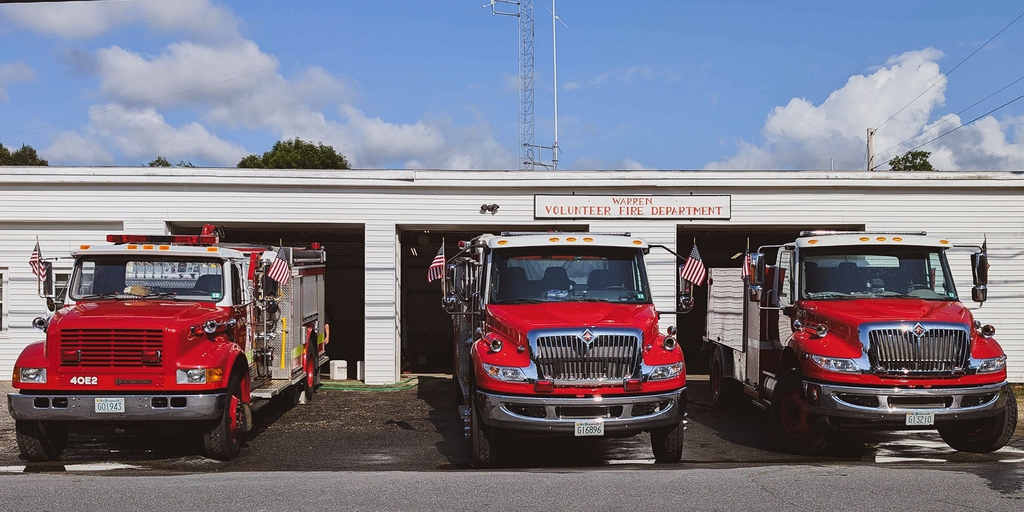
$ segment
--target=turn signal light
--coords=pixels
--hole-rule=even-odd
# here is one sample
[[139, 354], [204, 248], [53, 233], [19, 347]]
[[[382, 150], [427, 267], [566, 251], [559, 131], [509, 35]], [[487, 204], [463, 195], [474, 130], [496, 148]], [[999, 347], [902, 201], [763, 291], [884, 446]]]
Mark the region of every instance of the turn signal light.
[[535, 391], [538, 392], [548, 393], [553, 392], [554, 388], [554, 384], [552, 380], [538, 380], [535, 384]]
[[628, 392], [632, 392], [641, 391], [642, 387], [640, 379], [627, 379], [624, 383], [624, 390]]

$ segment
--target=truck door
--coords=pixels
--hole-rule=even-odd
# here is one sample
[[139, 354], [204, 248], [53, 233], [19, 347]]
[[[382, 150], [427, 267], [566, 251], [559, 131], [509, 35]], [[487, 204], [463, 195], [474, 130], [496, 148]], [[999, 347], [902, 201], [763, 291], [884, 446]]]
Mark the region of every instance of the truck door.
[[232, 317], [236, 322], [234, 333], [234, 341], [246, 352], [252, 350], [253, 324], [253, 291], [248, 280], [242, 277], [247, 275], [242, 263], [238, 261], [230, 262], [231, 272]]
[[778, 270], [776, 274], [777, 305], [780, 309], [778, 316], [778, 341], [782, 346], [776, 345], [775, 349], [780, 349], [788, 344], [788, 340], [792, 337], [792, 319], [784, 313], [786, 308], [793, 305], [795, 293], [794, 280], [794, 254], [791, 248], [781, 248], [778, 254]]

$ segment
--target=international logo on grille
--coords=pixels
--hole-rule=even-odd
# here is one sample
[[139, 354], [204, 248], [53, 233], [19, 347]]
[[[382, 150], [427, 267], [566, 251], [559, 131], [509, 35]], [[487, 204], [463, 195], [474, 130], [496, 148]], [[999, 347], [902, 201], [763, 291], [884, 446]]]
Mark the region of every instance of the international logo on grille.
[[594, 335], [589, 329], [585, 329], [579, 336], [580, 339], [589, 345], [594, 339]]
[[917, 337], [919, 338], [923, 336], [927, 331], [928, 330], [919, 323], [917, 323], [912, 330], [913, 334]]

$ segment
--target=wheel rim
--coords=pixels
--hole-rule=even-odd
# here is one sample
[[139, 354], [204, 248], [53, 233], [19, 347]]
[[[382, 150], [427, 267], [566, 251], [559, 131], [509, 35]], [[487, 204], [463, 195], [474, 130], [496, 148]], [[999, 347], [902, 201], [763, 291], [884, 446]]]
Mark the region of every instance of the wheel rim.
[[783, 427], [790, 436], [794, 438], [801, 438], [805, 436], [810, 432], [813, 422], [813, 414], [800, 389], [796, 388], [787, 393], [782, 401], [780, 410], [781, 414], [781, 422]]

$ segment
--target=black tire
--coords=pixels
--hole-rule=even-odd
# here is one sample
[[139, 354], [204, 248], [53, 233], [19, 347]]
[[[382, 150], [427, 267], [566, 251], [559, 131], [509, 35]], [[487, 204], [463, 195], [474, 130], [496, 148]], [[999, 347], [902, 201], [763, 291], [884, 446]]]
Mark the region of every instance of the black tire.
[[938, 428], [938, 432], [944, 441], [952, 448], [958, 451], [976, 453], [987, 453], [995, 451], [1005, 446], [1013, 434], [1016, 428], [1018, 413], [1017, 401], [1012, 390], [1007, 389], [1003, 392], [1006, 396], [1006, 404], [1003, 410], [996, 416], [980, 420], [959, 422]]
[[482, 422], [475, 408], [471, 412], [471, 423], [470, 428], [473, 456], [473, 463], [474, 467], [482, 469], [499, 467], [501, 460], [501, 437], [498, 430], [488, 426]]
[[227, 396], [223, 414], [221, 418], [210, 423], [203, 435], [204, 448], [206, 456], [213, 459], [224, 461], [232, 460], [238, 455], [242, 442], [245, 413], [241, 390], [241, 376], [235, 373], [231, 378], [227, 390]]
[[803, 389], [803, 379], [798, 370], [790, 370], [781, 377], [776, 385], [771, 401], [771, 407], [769, 411], [774, 439], [785, 452], [807, 456], [816, 454], [825, 449], [831, 428], [825, 418], [810, 411]]
[[652, 448], [656, 463], [678, 463], [681, 459], [684, 429], [682, 422], [673, 425], [654, 429], [650, 433]]
[[715, 345], [711, 351], [709, 358], [709, 387], [712, 405], [721, 408], [729, 407], [738, 403], [742, 393], [739, 382], [725, 375], [725, 365], [724, 358], [726, 349], [722, 347]]
[[15, 421], [16, 440], [21, 454], [28, 462], [43, 462], [57, 460], [66, 448], [69, 431], [67, 424], [62, 422], [51, 422], [20, 420]]

